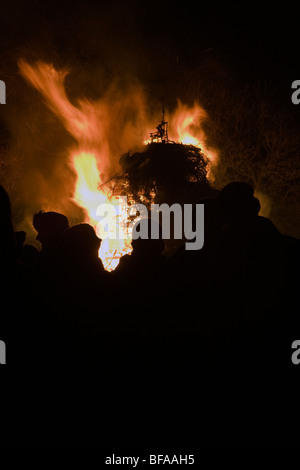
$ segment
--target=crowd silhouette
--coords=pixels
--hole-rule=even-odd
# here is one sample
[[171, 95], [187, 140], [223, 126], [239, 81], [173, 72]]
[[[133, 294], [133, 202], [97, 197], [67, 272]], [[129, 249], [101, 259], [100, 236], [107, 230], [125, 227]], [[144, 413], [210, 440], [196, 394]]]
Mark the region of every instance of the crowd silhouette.
[[[14, 231], [9, 198], [4, 188], [0, 185], [0, 242], [2, 303], [1, 316], [1, 336], [11, 345], [11, 360], [20, 361], [25, 342], [32, 363], [61, 362], [77, 363], [98, 360], [103, 356], [103, 347], [107, 356], [120, 344], [123, 352], [132, 348], [137, 355], [136, 344], [153, 350], [157, 345], [185, 341], [200, 348], [213, 340], [231, 345], [233, 338], [262, 337], [267, 333], [288, 334], [298, 325], [298, 316], [294, 307], [298, 289], [299, 240], [280, 233], [270, 220], [259, 215], [260, 205], [252, 187], [242, 182], [232, 182], [224, 187], [215, 198], [202, 199], [197, 202], [205, 205], [204, 247], [197, 251], [186, 251], [184, 244], [170, 257], [165, 251], [165, 242], [159, 229], [159, 239], [136, 239], [132, 241], [132, 253], [123, 257], [114, 271], [107, 272], [98, 256], [101, 241], [89, 224], [82, 223], [70, 227], [67, 216], [54, 212], [40, 212], [33, 215], [32, 223], [40, 243], [40, 249], [26, 243], [26, 232]], [[196, 222], [193, 213], [191, 227]], [[148, 219], [138, 222], [149, 224]]]

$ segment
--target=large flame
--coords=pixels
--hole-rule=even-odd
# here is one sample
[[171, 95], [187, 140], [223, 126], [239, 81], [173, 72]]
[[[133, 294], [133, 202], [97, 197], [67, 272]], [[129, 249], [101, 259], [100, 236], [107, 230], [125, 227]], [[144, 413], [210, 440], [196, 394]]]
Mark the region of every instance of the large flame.
[[[131, 237], [127, 229], [128, 218], [124, 198], [111, 195], [108, 187], [102, 184], [111, 176], [112, 169], [116, 171], [116, 163], [120, 155], [130, 148], [141, 144], [145, 136], [146, 122], [144, 110], [146, 109], [142, 95], [136, 87], [124, 94], [124, 99], [118, 90], [114, 95], [114, 100], [101, 100], [93, 102], [86, 100], [79, 100], [76, 106], [70, 102], [65, 89], [65, 81], [68, 71], [58, 71], [51, 65], [39, 62], [33, 66], [20, 59], [19, 64], [20, 72], [26, 80], [42, 94], [48, 107], [60, 120], [68, 132], [73, 136], [77, 143], [74, 147], [68, 150], [68, 163], [75, 175], [75, 182], [71, 199], [80, 207], [84, 209], [85, 221], [94, 227], [98, 236], [102, 239], [99, 255], [106, 269], [111, 270], [115, 269], [122, 255], [131, 251]], [[177, 110], [170, 116], [170, 140], [199, 146], [213, 162], [217, 155], [211, 151], [207, 151], [202, 123], [207, 116], [205, 112], [197, 103], [191, 108], [183, 105], [179, 100]], [[98, 208], [105, 205], [111, 208], [106, 215], [104, 224], [98, 212]], [[117, 226], [117, 233], [110, 233]]]
[[[110, 129], [116, 129], [119, 122], [112, 122], [117, 114], [120, 122], [125, 121], [121, 114], [126, 112], [126, 107], [120, 99], [115, 108], [105, 101], [91, 102], [82, 99], [76, 107], [70, 102], [66, 94], [64, 81], [68, 71], [56, 71], [52, 66], [40, 62], [32, 66], [22, 59], [19, 63], [20, 72], [43, 96], [48, 107], [54, 112], [77, 142], [77, 146], [69, 150], [68, 162], [76, 176], [74, 191], [71, 197], [74, 202], [85, 211], [85, 222], [90, 223], [95, 229], [97, 234], [102, 240], [99, 254], [106, 269], [111, 270], [115, 268], [121, 256], [131, 251], [130, 236], [127, 232], [127, 216], [124, 201], [116, 196], [111, 196], [108, 188], [103, 188], [103, 183], [110, 175], [111, 163], [115, 158], [114, 151], [119, 155], [127, 149], [129, 134], [131, 144], [138, 142], [138, 134], [130, 124], [130, 120], [126, 121], [126, 137], [111, 135]], [[127, 98], [127, 105], [129, 114], [141, 114], [144, 108], [141, 104], [141, 98], [137, 90]], [[110, 206], [111, 210], [105, 216], [106, 221], [105, 225], [101, 223], [101, 218], [96, 214], [100, 205]], [[109, 232], [117, 225], [117, 237]], [[116, 150], [116, 139], [121, 143]]]
[[[177, 106], [174, 112], [169, 113], [168, 140], [172, 142], [182, 143], [182, 144], [195, 146], [201, 149], [201, 150], [209, 160], [210, 164], [208, 171], [207, 177], [212, 179], [211, 166], [217, 164], [218, 158], [218, 154], [216, 150], [207, 146], [207, 138], [202, 124], [209, 118], [206, 112], [196, 101], [192, 106], [185, 105], [178, 99]], [[145, 139], [144, 144], [146, 145], [151, 143], [160, 141], [158, 136]]]

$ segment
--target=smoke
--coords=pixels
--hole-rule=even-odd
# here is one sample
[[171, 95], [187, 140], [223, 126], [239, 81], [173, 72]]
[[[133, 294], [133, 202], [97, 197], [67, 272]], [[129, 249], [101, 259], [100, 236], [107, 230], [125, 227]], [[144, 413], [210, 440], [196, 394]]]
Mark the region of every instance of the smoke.
[[58, 71], [48, 64], [39, 62], [32, 66], [23, 60], [19, 60], [20, 74], [35, 88], [40, 92], [46, 105], [59, 119], [65, 128], [76, 140], [79, 150], [85, 151], [93, 149], [98, 157], [98, 167], [103, 180], [107, 179], [112, 171], [116, 171], [120, 155], [127, 150], [141, 144], [145, 134], [146, 116], [146, 104], [142, 89], [138, 82], [124, 84], [121, 90], [117, 80], [110, 84], [103, 97], [97, 100], [78, 99], [76, 105], [72, 104], [67, 96], [65, 86], [65, 78], [69, 71], [65, 70]]

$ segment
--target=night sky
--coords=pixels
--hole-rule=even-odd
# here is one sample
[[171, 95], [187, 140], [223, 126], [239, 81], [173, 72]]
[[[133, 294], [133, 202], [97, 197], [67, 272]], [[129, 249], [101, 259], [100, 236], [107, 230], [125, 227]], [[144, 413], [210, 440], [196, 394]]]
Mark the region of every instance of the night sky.
[[276, 87], [279, 93], [288, 98], [290, 93], [290, 83], [297, 78], [297, 25], [300, 6], [297, 2], [268, 4], [248, 2], [238, 3], [224, 2], [220, 5], [205, 2], [197, 3], [174, 2], [100, 1], [13, 1], [2, 4], [1, 37], [0, 47], [1, 55], [1, 73], [7, 79], [13, 71], [14, 60], [21, 52], [29, 58], [47, 59], [58, 65], [72, 65], [80, 63], [81, 67], [100, 66], [108, 73], [134, 73], [148, 86], [150, 92], [158, 93], [168, 88], [168, 81], [177, 78], [189, 68], [198, 67], [208, 56], [216, 58], [229, 68], [233, 78], [242, 81], [264, 80]]

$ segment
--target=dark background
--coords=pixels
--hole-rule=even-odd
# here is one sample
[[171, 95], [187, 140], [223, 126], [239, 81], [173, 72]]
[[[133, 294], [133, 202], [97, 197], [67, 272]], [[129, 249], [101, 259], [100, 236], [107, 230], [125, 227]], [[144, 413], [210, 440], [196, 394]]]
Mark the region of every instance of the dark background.
[[[13, 71], [14, 58], [25, 52], [28, 59], [51, 60], [56, 65], [72, 65], [80, 63], [82, 68], [102, 67], [108, 75], [115, 71], [126, 74], [132, 73], [141, 79], [150, 92], [165, 93], [176, 80], [180, 82], [187, 70], [195, 69], [205, 62], [208, 58], [218, 60], [230, 71], [232, 78], [242, 82], [252, 82], [258, 80], [267, 80], [283, 98], [289, 98], [291, 82], [297, 78], [297, 33], [299, 6], [297, 2], [269, 4], [264, 2], [257, 4], [250, 2], [237, 3], [225, 2], [218, 4], [173, 2], [101, 1], [51, 1], [13, 1], [1, 4], [1, 73], [4, 77]], [[186, 91], [178, 83], [177, 87], [183, 96]], [[13, 93], [8, 86], [8, 94]]]
[[[0, 78], [7, 84], [7, 105], [1, 108], [1, 155], [0, 182], [8, 183], [13, 202], [21, 187], [14, 183], [20, 168], [14, 172], [5, 156], [15, 137], [5, 119], [11, 103], [22, 102], [22, 92], [31, 93], [18, 74], [17, 61], [21, 56], [29, 61], [41, 60], [52, 63], [59, 68], [69, 67], [75, 72], [65, 81], [70, 99], [82, 96], [92, 99], [99, 98], [111, 80], [117, 76], [125, 81], [132, 79], [142, 83], [151, 105], [160, 112], [161, 97], [164, 96], [168, 109], [174, 108], [178, 98], [189, 104], [199, 99], [215, 123], [221, 126], [232, 103], [236, 110], [246, 90], [259, 88], [270, 106], [267, 111], [272, 115], [272, 125], [276, 122], [278, 109], [295, 132], [299, 129], [300, 108], [291, 103], [291, 82], [300, 78], [298, 51], [298, 27], [300, 8], [299, 2], [265, 4], [261, 2], [257, 5], [252, 2], [209, 4], [205, 2], [81, 1], [12, 1], [1, 2], [0, 51]], [[15, 393], [11, 409], [23, 419], [22, 411], [29, 409], [21, 427], [17, 427], [11, 413], [10, 418], [12, 440], [19, 439], [25, 448], [36, 446], [34, 440], [28, 444], [26, 438], [32, 414], [24, 389], [26, 385], [35, 404], [42, 399], [41, 416], [35, 425], [46, 449], [49, 437], [39, 432], [48, 420], [44, 409], [57, 411], [56, 404], [71, 403], [81, 385], [90, 396], [85, 402], [82, 394], [70, 408], [71, 420], [64, 411], [66, 425], [61, 427], [61, 415], [52, 417], [56, 431], [60, 427], [59, 447], [63, 446], [72, 420], [78, 425], [78, 409], [83, 408], [84, 418], [88, 415], [97, 427], [103, 431], [102, 414], [104, 408], [108, 408], [110, 428], [105, 427], [104, 434], [116, 454], [115, 441], [120, 447], [126, 436], [129, 441], [128, 427], [133, 424], [136, 429], [130, 444], [135, 448], [137, 444], [133, 439], [139, 434], [145, 448], [154, 453], [150, 438], [156, 439], [157, 427], [161, 428], [161, 453], [166, 451], [166, 438], [173, 423], [178, 425], [178, 407], [183, 415], [181, 433], [172, 440], [173, 446], [177, 445], [183, 434], [194, 435], [196, 449], [203, 444], [192, 430], [193, 425], [208, 439], [230, 440], [230, 446], [234, 448], [236, 441], [228, 432], [228, 423], [232, 422], [232, 403], [250, 415], [253, 408], [256, 413], [252, 419], [263, 444], [274, 421], [277, 425], [280, 413], [287, 418], [281, 433], [290, 430], [289, 413], [284, 404], [290, 403], [294, 414], [296, 403], [291, 396], [292, 388], [285, 379], [279, 380], [287, 386], [283, 407], [274, 397], [275, 383], [264, 389], [261, 377], [245, 373], [245, 383], [240, 378], [240, 371], [233, 371], [237, 384], [232, 394], [234, 380], [225, 372], [228, 359], [225, 352], [216, 359], [223, 373], [219, 379], [218, 370], [209, 370], [205, 377], [195, 368], [187, 371], [185, 362], [170, 371], [167, 364], [161, 377], [157, 375], [157, 368], [161, 365], [159, 356], [151, 371], [149, 365], [141, 364], [140, 372], [146, 369], [145, 385], [141, 385], [135, 370], [130, 372], [127, 364], [121, 362], [125, 378], [119, 372], [119, 356], [112, 374], [117, 383], [114, 389], [116, 397], [102, 398], [103, 386], [95, 393], [98, 406], [89, 408], [94, 383], [89, 384], [87, 378], [76, 372], [74, 383], [68, 376], [59, 381], [55, 370], [53, 376], [47, 371], [37, 372], [14, 387]], [[293, 152], [294, 180], [288, 180], [288, 187], [292, 184], [296, 187], [293, 198], [287, 200], [280, 213], [274, 213], [274, 221], [280, 221], [288, 233], [300, 235], [300, 228], [295, 229], [298, 215], [295, 199], [300, 192], [297, 180], [298, 145]], [[96, 375], [93, 371], [89, 377], [101, 378], [107, 389], [115, 384], [107, 371], [99, 370]], [[277, 186], [271, 194], [274, 207], [287, 191], [285, 186]], [[247, 435], [239, 432], [246, 419], [243, 413], [233, 424], [240, 439], [247, 441]], [[270, 364], [277, 368], [274, 355], [279, 343], [271, 341], [265, 345], [270, 351]], [[157, 419], [144, 414], [146, 409], [157, 411], [156, 402], [160, 404], [161, 414]], [[188, 383], [194, 391], [186, 397], [176, 395], [180, 387], [185, 388]], [[139, 399], [142, 403], [138, 422], [131, 413]], [[227, 147], [222, 148], [222, 139], [215, 138], [216, 143], [221, 146], [222, 162], [226, 162]], [[227, 172], [222, 181], [236, 179], [240, 174]], [[251, 353], [246, 341], [241, 340], [240, 355], [246, 350]], [[241, 121], [246, 126], [257, 117], [255, 113]], [[201, 418], [194, 419], [195, 409], [188, 404], [196, 403]], [[121, 385], [127, 381], [131, 383], [126, 390], [131, 397], [130, 401]], [[230, 125], [223, 124], [223, 134], [230, 135]], [[94, 435], [96, 447], [102, 442], [103, 436]], [[222, 407], [229, 412], [223, 417], [217, 410]], [[30, 388], [34, 380], [38, 383], [33, 393]], [[290, 224], [284, 225], [283, 220], [288, 214]], [[257, 408], [255, 399], [257, 393], [261, 409]], [[202, 421], [206, 411], [209, 425]], [[40, 377], [41, 372], [48, 376], [43, 382]], [[242, 390], [248, 390], [250, 395], [245, 398]], [[94, 418], [99, 405], [100, 418]], [[262, 415], [266, 422], [265, 429], [260, 420]], [[34, 106], [24, 112], [35, 113]], [[87, 428], [82, 424], [80, 432], [85, 433]], [[266, 400], [260, 399], [263, 389]], [[71, 389], [64, 388], [68, 380]], [[211, 396], [209, 385], [215, 390]], [[181, 453], [189, 453], [186, 446]], [[266, 412], [266, 403], [271, 417]], [[248, 108], [242, 107], [241, 114]], [[290, 342], [285, 350], [289, 352]], [[151, 424], [155, 432], [151, 434]], [[169, 389], [164, 391], [167, 382]], [[233, 101], [227, 100], [227, 94]], [[247, 146], [247, 141], [240, 146]]]

